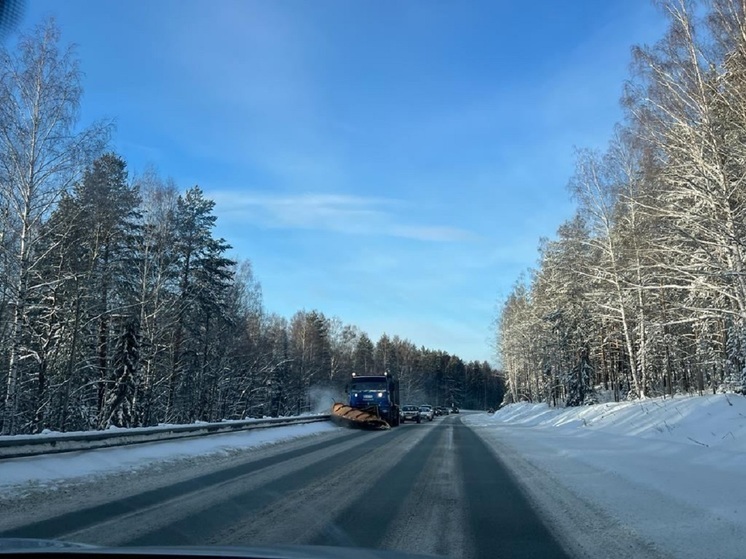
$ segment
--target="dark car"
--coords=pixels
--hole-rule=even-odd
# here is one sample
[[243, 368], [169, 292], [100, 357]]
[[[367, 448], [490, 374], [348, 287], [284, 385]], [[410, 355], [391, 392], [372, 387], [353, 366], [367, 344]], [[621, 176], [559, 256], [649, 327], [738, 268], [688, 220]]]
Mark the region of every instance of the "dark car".
[[459, 407], [453, 406], [450, 413], [452, 413], [456, 414], [460, 413], [460, 412], [458, 408]]

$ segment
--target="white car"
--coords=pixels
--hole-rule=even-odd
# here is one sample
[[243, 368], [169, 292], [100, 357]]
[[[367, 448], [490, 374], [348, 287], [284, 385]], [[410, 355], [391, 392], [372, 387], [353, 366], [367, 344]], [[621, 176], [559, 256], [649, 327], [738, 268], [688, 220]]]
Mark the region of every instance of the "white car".
[[420, 424], [421, 420], [421, 417], [418, 406], [408, 405], [404, 405], [402, 409], [400, 416], [401, 422], [403, 423], [406, 421], [414, 421]]
[[428, 405], [421, 405], [419, 409], [420, 411], [420, 417], [429, 421], [433, 421], [434, 415], [434, 411], [432, 406]]

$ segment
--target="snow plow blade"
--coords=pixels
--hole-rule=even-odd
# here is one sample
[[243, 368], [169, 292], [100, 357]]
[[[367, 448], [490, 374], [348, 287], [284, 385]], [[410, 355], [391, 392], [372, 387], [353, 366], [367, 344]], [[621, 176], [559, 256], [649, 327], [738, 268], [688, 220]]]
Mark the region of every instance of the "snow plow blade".
[[332, 407], [331, 419], [336, 423], [348, 427], [375, 430], [381, 430], [390, 429], [390, 425], [374, 413], [371, 413], [364, 410], [353, 408], [348, 405], [340, 403], [335, 403]]

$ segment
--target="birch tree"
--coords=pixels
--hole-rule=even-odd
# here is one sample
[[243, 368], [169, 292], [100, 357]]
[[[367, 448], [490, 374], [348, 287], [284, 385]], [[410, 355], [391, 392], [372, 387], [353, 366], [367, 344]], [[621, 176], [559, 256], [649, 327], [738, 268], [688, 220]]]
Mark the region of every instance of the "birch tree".
[[[714, 1], [708, 19], [699, 18], [694, 5], [682, 1], [664, 3], [663, 8], [669, 20], [669, 31], [653, 48], [636, 48], [635, 55], [637, 73], [629, 103], [630, 111], [646, 137], [663, 155], [659, 177], [665, 188], [659, 189], [656, 210], [671, 234], [663, 248], [670, 254], [665, 268], [659, 268], [660, 284], [671, 290], [684, 290], [681, 307], [699, 322], [723, 322], [728, 337], [746, 340], [746, 271], [744, 267], [746, 230], [746, 197], [745, 193], [746, 168], [744, 84], [741, 74], [743, 45], [743, 7], [740, 2]], [[726, 362], [732, 361], [739, 372], [746, 363], [746, 355], [739, 350], [738, 354], [722, 354]], [[721, 344], [716, 337], [696, 343], [708, 353], [706, 346], [743, 347], [743, 342]], [[699, 363], [697, 374], [702, 376], [704, 363]]]
[[79, 105], [82, 93], [79, 65], [72, 48], [59, 50], [60, 33], [53, 21], [48, 21], [22, 37], [15, 51], [0, 50], [0, 163], [3, 193], [8, 220], [4, 235], [10, 234], [13, 239], [11, 246], [3, 246], [10, 312], [7, 338], [7, 370], [2, 419], [2, 434], [12, 434], [18, 430], [17, 417], [24, 361], [35, 358], [22, 343], [27, 326], [27, 304], [30, 293], [37, 287], [29, 280], [36, 262], [34, 255], [41, 225], [60, 198], [80, 176], [87, 162], [104, 147], [108, 129], [101, 125], [94, 125], [79, 132], [77, 126]]

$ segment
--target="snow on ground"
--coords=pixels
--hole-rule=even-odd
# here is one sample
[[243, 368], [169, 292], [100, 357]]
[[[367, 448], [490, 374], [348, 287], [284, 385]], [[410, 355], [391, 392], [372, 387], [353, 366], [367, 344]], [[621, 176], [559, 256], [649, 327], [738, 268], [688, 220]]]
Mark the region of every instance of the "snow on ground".
[[4, 460], [0, 461], [0, 495], [28, 485], [54, 487], [57, 483], [89, 477], [135, 471], [155, 464], [199, 456], [236, 452], [338, 430], [339, 428], [328, 422], [315, 422], [304, 424], [274, 427], [170, 441], [165, 441], [102, 449]]
[[[562, 517], [573, 516], [570, 496], [605, 518], [602, 530], [628, 535], [654, 556], [692, 557], [746, 557], [746, 397], [721, 394], [700, 397], [684, 397], [604, 404], [575, 408], [550, 408], [544, 404], [519, 403], [507, 406], [491, 416], [486, 414], [464, 416], [464, 422], [473, 427], [502, 454], [508, 464], [531, 492], [531, 483], [543, 484], [543, 493], [558, 492], [554, 502], [546, 495], [534, 495], [548, 508], [556, 507], [548, 515], [562, 524]], [[587, 552], [593, 548], [592, 538], [600, 535], [587, 528], [579, 515], [571, 526], [564, 526], [565, 535]], [[558, 506], [560, 491], [564, 492], [562, 507]], [[589, 526], [599, 519], [587, 517]]]
[[[101, 434], [102, 431], [95, 430], [79, 431], [71, 431], [61, 432], [48, 429], [44, 429], [41, 433], [35, 434], [4, 435], [0, 436], [0, 442], [9, 441], [13, 441], [22, 442], [28, 440], [43, 438], [70, 439], [77, 439], [88, 436], [95, 437]], [[175, 427], [186, 427], [204, 425], [211, 425], [211, 422], [201, 421], [195, 421], [191, 424], [184, 424], [162, 423], [155, 426], [126, 428], [111, 426], [107, 427], [106, 432], [113, 432], [119, 435], [133, 434], [131, 435], [151, 434], [155, 431], [160, 431], [164, 428]], [[229, 420], [225, 419], [219, 422], [221, 425], [238, 424], [247, 424], [263, 422], [267, 420], [274, 420], [278, 418], [265, 417], [261, 418], [234, 420]], [[311, 417], [322, 414], [324, 410], [312, 413], [304, 413], [293, 417]]]
[[674, 441], [737, 451], [746, 451], [746, 398], [736, 395], [719, 394], [699, 397], [694, 396], [603, 404], [573, 408], [550, 408], [545, 404], [518, 403], [499, 410], [491, 420], [528, 426], [552, 427], [555, 432], [574, 433], [580, 427], [590, 430], [659, 440]]

